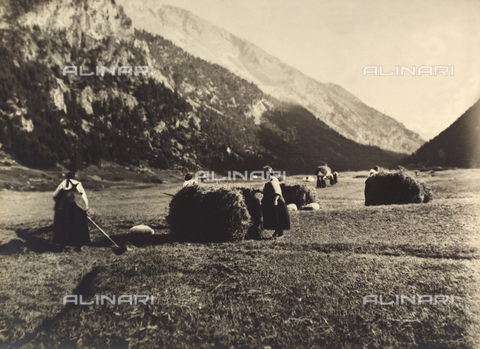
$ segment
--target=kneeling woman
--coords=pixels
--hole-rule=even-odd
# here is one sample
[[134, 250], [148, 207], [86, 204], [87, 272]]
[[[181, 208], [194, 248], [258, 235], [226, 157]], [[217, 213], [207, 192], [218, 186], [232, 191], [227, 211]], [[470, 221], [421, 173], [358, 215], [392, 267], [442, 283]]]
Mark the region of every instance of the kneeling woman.
[[54, 243], [64, 246], [75, 246], [78, 248], [91, 242], [88, 227], [87, 215], [88, 205], [88, 199], [81, 183], [74, 172], [69, 172], [66, 176], [66, 178], [57, 188], [53, 195], [55, 202], [54, 225], [53, 227], [54, 233], [53, 237]]
[[271, 179], [264, 185], [263, 196], [261, 203], [263, 218], [263, 228], [267, 230], [274, 230], [273, 238], [280, 237], [283, 235], [283, 230], [287, 230], [290, 229], [290, 220], [289, 215], [284, 198], [283, 197], [280, 185], [278, 179], [273, 176], [273, 169], [267, 165], [264, 169], [264, 174], [266, 179]]

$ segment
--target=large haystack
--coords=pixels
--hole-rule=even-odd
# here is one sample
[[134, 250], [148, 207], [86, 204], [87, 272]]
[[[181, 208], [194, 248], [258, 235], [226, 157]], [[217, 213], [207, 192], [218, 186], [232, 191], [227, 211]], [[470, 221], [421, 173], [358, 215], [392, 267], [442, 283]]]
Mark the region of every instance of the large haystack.
[[395, 171], [381, 170], [378, 173], [368, 178], [365, 184], [365, 205], [383, 205], [392, 204], [425, 203], [432, 200], [432, 193], [429, 187], [416, 179], [413, 175], [406, 171], [398, 170]]
[[298, 206], [296, 207], [301, 207], [307, 204], [315, 202], [316, 198], [316, 193], [315, 188], [303, 184], [297, 185], [286, 185], [282, 182], [281, 187], [283, 196], [287, 205], [292, 203]]
[[255, 195], [261, 192], [260, 190], [256, 190], [249, 188], [238, 187], [237, 189], [242, 193], [248, 212], [251, 217], [251, 225], [247, 232], [246, 238], [251, 239], [261, 239], [262, 221], [262, 217], [261, 204], [259, 198]]
[[[174, 196], [169, 206], [169, 212], [167, 219], [173, 233], [183, 240], [192, 241], [208, 242], [239, 241], [245, 238], [254, 224], [250, 214], [242, 191], [236, 188], [214, 185], [203, 186], [195, 185], [191, 185], [183, 188]], [[251, 196], [247, 193], [249, 205], [255, 205], [251, 203]]]

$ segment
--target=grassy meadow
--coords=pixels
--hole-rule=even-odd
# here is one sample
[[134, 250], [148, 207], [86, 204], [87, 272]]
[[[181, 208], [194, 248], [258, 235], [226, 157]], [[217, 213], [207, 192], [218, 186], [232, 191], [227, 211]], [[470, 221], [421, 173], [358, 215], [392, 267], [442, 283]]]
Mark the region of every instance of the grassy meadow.
[[[119, 252], [107, 244], [102, 234], [91, 225], [92, 246], [87, 246], [78, 252], [68, 248], [64, 251], [56, 251], [52, 244], [53, 201], [50, 192], [0, 190], [0, 258], [2, 267], [0, 271], [0, 343], [5, 348], [75, 347], [154, 348], [318, 348], [322, 347], [365, 348], [480, 348], [480, 170], [446, 170], [433, 173], [420, 172], [418, 177], [432, 187], [434, 198], [431, 203], [365, 207], [363, 190], [367, 172], [342, 172], [337, 185], [316, 190], [320, 210], [291, 212], [292, 229], [281, 239], [248, 240], [238, 243], [195, 244], [178, 241], [170, 234], [165, 219], [170, 198], [181, 186], [181, 176], [169, 173], [164, 185], [126, 177], [84, 182], [95, 221], [120, 244], [128, 240], [134, 246], [126, 251]], [[122, 305], [62, 305], [63, 296], [82, 293], [85, 301], [94, 300], [96, 295], [154, 295], [154, 304]], [[395, 299], [395, 295], [454, 295], [454, 304], [388, 305], [362, 304], [365, 295], [383, 295], [384, 303]], [[141, 237], [128, 235], [129, 227], [143, 223], [155, 229], [155, 235]], [[287, 177], [287, 183], [302, 182], [302, 176]], [[263, 183], [256, 182], [250, 185], [261, 188]]]

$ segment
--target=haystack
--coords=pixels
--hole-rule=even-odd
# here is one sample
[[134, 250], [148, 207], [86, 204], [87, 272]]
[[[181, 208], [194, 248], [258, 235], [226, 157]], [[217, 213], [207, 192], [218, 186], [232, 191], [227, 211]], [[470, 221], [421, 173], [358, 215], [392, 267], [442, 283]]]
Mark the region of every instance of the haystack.
[[318, 166], [315, 172], [315, 175], [318, 176], [319, 176], [320, 173], [324, 176], [332, 173], [331, 168], [329, 166], [325, 165], [323, 166]]
[[[191, 185], [183, 188], [174, 196], [169, 205], [169, 213], [167, 217], [167, 221], [171, 228], [172, 233], [176, 235], [181, 239], [189, 241], [210, 242], [239, 241], [245, 238], [254, 224], [252, 217], [249, 212], [245, 198], [241, 190], [232, 187], [212, 185], [201, 186], [197, 185]], [[252, 205], [250, 194], [246, 194], [249, 205]], [[257, 216], [254, 220], [258, 220]]]
[[432, 200], [432, 193], [430, 188], [423, 183], [419, 181], [409, 172], [400, 170], [390, 171], [381, 169], [377, 174], [367, 179], [365, 183], [365, 206], [374, 205], [403, 204], [414, 203], [425, 203]]
[[250, 226], [247, 232], [246, 238], [251, 239], [261, 239], [262, 221], [262, 217], [261, 204], [259, 198], [255, 195], [261, 192], [260, 190], [256, 190], [249, 188], [238, 187], [237, 189], [242, 193], [247, 209], [252, 221]]
[[296, 205], [297, 207], [301, 207], [305, 205], [316, 201], [316, 192], [314, 188], [303, 184], [299, 185], [286, 185], [282, 182], [281, 187], [283, 196], [287, 205], [292, 203]]

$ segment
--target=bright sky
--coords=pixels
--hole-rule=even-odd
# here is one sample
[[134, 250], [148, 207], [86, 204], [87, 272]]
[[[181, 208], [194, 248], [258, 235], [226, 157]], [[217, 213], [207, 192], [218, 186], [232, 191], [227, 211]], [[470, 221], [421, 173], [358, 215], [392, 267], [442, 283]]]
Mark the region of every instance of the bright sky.
[[[450, 125], [480, 98], [480, 1], [476, 0], [262, 0], [162, 0], [163, 3], [184, 9], [253, 43], [309, 76], [323, 83], [332, 82], [340, 85], [358, 97], [368, 105], [400, 121], [408, 128], [418, 133], [426, 140], [431, 139]], [[382, 65], [384, 73], [394, 71], [396, 66], [416, 67], [441, 65], [454, 66], [454, 76], [412, 76], [408, 73], [403, 76], [363, 76], [363, 68], [370, 65]]]

